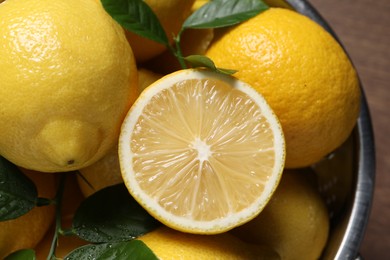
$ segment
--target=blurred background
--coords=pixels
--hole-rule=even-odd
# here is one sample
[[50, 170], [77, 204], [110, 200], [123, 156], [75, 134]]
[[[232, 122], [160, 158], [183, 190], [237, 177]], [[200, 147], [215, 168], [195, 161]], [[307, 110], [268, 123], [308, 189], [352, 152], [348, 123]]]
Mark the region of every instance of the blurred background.
[[359, 74], [367, 99], [373, 123], [376, 149], [376, 179], [374, 199], [369, 222], [360, 252], [364, 260], [390, 259], [390, 158], [390, 116], [390, 7], [390, 0], [308, 0], [327, 21], [339, 38], [349, 54]]

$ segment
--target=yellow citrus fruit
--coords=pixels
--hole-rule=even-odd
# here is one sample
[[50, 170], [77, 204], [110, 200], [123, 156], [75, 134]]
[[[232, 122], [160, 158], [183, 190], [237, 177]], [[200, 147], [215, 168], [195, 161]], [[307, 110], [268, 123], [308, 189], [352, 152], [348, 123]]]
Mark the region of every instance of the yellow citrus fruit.
[[194, 54], [198, 54], [202, 55], [206, 53], [206, 51], [211, 43], [213, 39], [214, 35], [214, 30], [212, 29], [188, 29], [183, 32], [181, 40], [182, 51], [184, 56], [192, 55]]
[[47, 172], [69, 171], [90, 165], [102, 157], [114, 144], [117, 140], [121, 123], [127, 111], [137, 96], [137, 70], [133, 55], [122, 28], [106, 13], [99, 1], [89, 0], [44, 0], [39, 2], [32, 0], [21, 1], [8, 0], [0, 5], [0, 71], [0, 104], [0, 154], [21, 167]]
[[[187, 29], [182, 34], [180, 44], [183, 56], [193, 55], [197, 54], [203, 56], [211, 43], [214, 36], [214, 29]], [[144, 66], [152, 70], [165, 75], [181, 69], [181, 66], [177, 58], [170, 52], [172, 51], [167, 50], [161, 54], [145, 63]]]
[[159, 74], [147, 69], [141, 68], [138, 69], [139, 88], [139, 93], [140, 93], [147, 87], [157, 80], [161, 78], [164, 75]]
[[[2, 259], [13, 252], [22, 249], [35, 247], [43, 237], [53, 222], [55, 214], [55, 207], [51, 205], [47, 206], [36, 207], [24, 215], [15, 219], [4, 221], [0, 221], [0, 259]], [[26, 175], [29, 178], [33, 181], [37, 188], [39, 197], [53, 199], [56, 192], [56, 176], [52, 174], [31, 171], [29, 170], [21, 169]]]
[[[204, 55], [210, 44], [214, 36], [214, 29], [186, 29], [182, 34], [180, 38], [180, 44], [182, 55], [185, 56], [198, 54], [200, 55]], [[182, 68], [176, 57], [172, 53], [169, 49], [148, 61], [143, 65], [151, 70], [165, 75], [181, 69]], [[191, 9], [191, 13], [195, 11], [208, 2], [209, 1], [196, 0], [193, 5]]]
[[227, 30], [212, 44], [206, 54], [220, 67], [238, 70], [236, 77], [250, 84], [264, 96], [280, 120], [286, 139], [286, 168], [294, 168], [308, 166], [318, 161], [343, 143], [350, 134], [356, 122], [359, 113], [360, 101], [360, 91], [357, 75], [350, 61], [342, 48], [330, 34], [317, 24], [305, 16], [290, 10], [279, 8], [271, 8], [251, 19]]
[[78, 175], [77, 178], [80, 189], [84, 196], [87, 197], [91, 195], [95, 192], [106, 187], [117, 184], [122, 183], [123, 181], [120, 170], [118, 155], [118, 148], [119, 147], [115, 146], [101, 159], [95, 163], [85, 168], [79, 170], [82, 176], [82, 177]]
[[291, 260], [319, 259], [327, 241], [329, 229], [329, 216], [325, 204], [312, 179], [311, 179], [313, 172], [292, 171], [283, 173], [281, 181], [275, 193], [265, 208], [256, 218], [232, 231], [237, 236], [247, 242], [268, 246], [276, 250], [282, 259]]
[[263, 259], [265, 260], [280, 259], [278, 255], [271, 249], [261, 246], [254, 246], [247, 244], [228, 233], [226, 233], [215, 235], [200, 235], [184, 233], [165, 227], [161, 227], [139, 238], [138, 239], [144, 242], [154, 253], [159, 259], [215, 259], [232, 260]]
[[[178, 33], [181, 28], [182, 24], [189, 15], [191, 10], [192, 5], [194, 2], [194, 0], [145, 0], [145, 3], [153, 10], [163, 27], [171, 43], [173, 42], [173, 37], [178, 34]], [[138, 63], [144, 62], [161, 53], [167, 48], [163, 45], [137, 35], [131, 32], [126, 31], [126, 35], [131, 46], [133, 50], [136, 59]]]
[[280, 125], [275, 115], [262, 96], [245, 83], [231, 76], [202, 69], [190, 69], [179, 71], [165, 76], [145, 89], [130, 110], [123, 123], [119, 143], [119, 159], [123, 179], [132, 196], [152, 215], [163, 223], [172, 228], [191, 233], [221, 233], [247, 221], [259, 213], [268, 201], [279, 181], [284, 164], [284, 139]]
[[191, 11], [193, 12], [197, 10], [204, 5], [210, 1], [208, 0], [195, 0], [195, 1], [192, 6]]
[[290, 4], [283, 0], [263, 0], [266, 4], [272, 7], [280, 7], [289, 9], [293, 10], [293, 9]]

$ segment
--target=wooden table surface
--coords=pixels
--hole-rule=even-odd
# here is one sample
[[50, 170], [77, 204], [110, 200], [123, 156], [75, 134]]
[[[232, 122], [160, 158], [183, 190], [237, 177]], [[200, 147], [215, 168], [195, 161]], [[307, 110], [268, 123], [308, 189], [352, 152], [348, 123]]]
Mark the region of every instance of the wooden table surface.
[[390, 29], [390, 0], [308, 0], [327, 21], [339, 38], [349, 54], [358, 72], [362, 82], [372, 117], [376, 149], [376, 176], [374, 198], [371, 214], [365, 236], [360, 251], [363, 258], [367, 260], [390, 259], [390, 139], [388, 135], [390, 131]]

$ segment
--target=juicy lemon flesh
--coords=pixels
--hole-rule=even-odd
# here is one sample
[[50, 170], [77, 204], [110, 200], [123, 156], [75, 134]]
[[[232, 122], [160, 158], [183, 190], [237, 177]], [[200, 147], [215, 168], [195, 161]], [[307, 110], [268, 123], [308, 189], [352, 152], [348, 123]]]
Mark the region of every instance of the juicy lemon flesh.
[[122, 174], [129, 189], [136, 199], [140, 193], [146, 194], [147, 203], [141, 197], [140, 202], [148, 209], [153, 202], [152, 210], [163, 211], [172, 216], [198, 223], [214, 222], [224, 218], [235, 218], [249, 208], [255, 216], [263, 207], [275, 187], [282, 168], [281, 151], [275, 148], [282, 137], [281, 129], [277, 140], [275, 140], [275, 130], [256, 102], [245, 93], [220, 80], [219, 79], [188, 79], [179, 81], [170, 87], [162, 90], [153, 96], [144, 107], [134, 126], [130, 139], [126, 141], [130, 145], [133, 176], [129, 177], [125, 169]]

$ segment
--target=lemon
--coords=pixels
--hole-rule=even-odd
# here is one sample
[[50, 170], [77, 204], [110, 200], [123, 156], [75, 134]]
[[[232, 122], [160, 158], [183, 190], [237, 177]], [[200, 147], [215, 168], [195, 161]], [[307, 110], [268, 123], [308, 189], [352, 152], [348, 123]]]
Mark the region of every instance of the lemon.
[[130, 110], [123, 123], [119, 140], [119, 160], [123, 179], [128, 189], [135, 199], [153, 216], [171, 228], [186, 232], [208, 234], [224, 232], [255, 217], [263, 208], [277, 186], [284, 164], [284, 138], [278, 119], [260, 94], [247, 84], [230, 76], [202, 69], [189, 69], [179, 71], [165, 76], [145, 89]]
[[140, 93], [147, 87], [154, 82], [162, 77], [164, 75], [159, 74], [147, 69], [141, 68], [138, 69], [139, 87], [139, 93]]
[[[194, 2], [194, 0], [144, 0], [154, 12], [162, 25], [170, 42], [173, 43], [173, 37], [178, 34], [178, 33], [181, 28], [182, 24], [189, 15], [191, 10], [192, 5]], [[144, 62], [162, 53], [166, 48], [164, 45], [155, 42], [137, 35], [129, 31], [126, 31], [126, 35], [129, 42], [134, 52], [135, 57], [138, 63]]]
[[263, 259], [265, 260], [280, 259], [278, 255], [270, 248], [258, 246], [253, 246], [245, 243], [230, 234], [226, 233], [215, 235], [199, 235], [184, 233], [170, 229], [166, 227], [162, 227], [154, 231], [148, 233], [138, 239], [144, 242], [154, 253], [159, 259], [207, 259], [240, 260], [238, 259], [247, 260]]
[[[182, 33], [180, 43], [182, 54], [185, 57], [191, 55], [204, 55], [206, 52], [214, 37], [214, 29], [187, 29]], [[146, 67], [161, 74], [168, 74], [178, 70], [183, 69], [182, 68], [177, 58], [168, 50], [150, 60], [143, 65]]]
[[290, 4], [283, 0], [263, 0], [266, 4], [272, 7], [280, 7], [293, 10], [293, 9]]
[[235, 234], [247, 242], [268, 246], [276, 250], [282, 259], [291, 260], [304, 260], [319, 259], [327, 241], [329, 230], [329, 217], [327, 209], [323, 200], [312, 178], [313, 172], [289, 171], [284, 172], [280, 183], [275, 193], [265, 208], [256, 218], [232, 231]]
[[208, 3], [210, 1], [208, 0], [195, 0], [195, 1], [192, 6], [191, 11], [194, 12], [204, 5]]
[[[186, 29], [180, 37], [180, 46], [183, 57], [190, 55], [196, 55], [194, 54], [204, 55], [206, 51], [211, 43], [214, 36], [214, 29]], [[170, 50], [165, 50], [164, 52], [157, 56], [149, 60], [143, 65], [151, 70], [165, 75], [181, 69], [182, 68], [177, 58], [173, 54]], [[208, 2], [208, 0], [196, 0], [193, 4], [191, 8], [191, 13], [195, 12], [195, 11]]]
[[79, 170], [82, 176], [77, 175], [77, 180], [81, 191], [84, 196], [87, 197], [100, 190], [106, 187], [113, 185], [118, 184], [123, 182], [120, 169], [118, 155], [118, 147], [114, 146], [104, 157], [95, 163], [89, 166]]
[[[35, 247], [44, 236], [54, 219], [55, 213], [55, 209], [52, 205], [48, 206], [36, 207], [24, 215], [12, 220], [4, 221], [0, 221], [0, 259], [2, 259], [13, 252], [22, 249]], [[26, 175], [29, 178], [33, 181], [37, 188], [39, 197], [46, 198], [54, 198], [56, 190], [56, 176], [52, 174], [36, 172], [28, 170], [21, 169]]]
[[0, 104], [0, 154], [17, 165], [27, 168], [46, 172], [69, 171], [85, 167], [100, 159], [117, 141], [121, 123], [127, 111], [137, 96], [137, 70], [133, 55], [122, 28], [106, 13], [99, 1], [89, 0], [59, 0], [27, 1], [8, 0], [0, 5], [0, 71]]
[[315, 163], [338, 147], [347, 139], [355, 125], [359, 112], [361, 94], [357, 74], [343, 49], [330, 34], [317, 24], [305, 16], [290, 10], [279, 8], [271, 8], [251, 19], [231, 28], [225, 32], [212, 43], [206, 54], [220, 67], [238, 70], [235, 76], [251, 85], [263, 95], [278, 117], [282, 125], [286, 141], [286, 168], [304, 167]]

